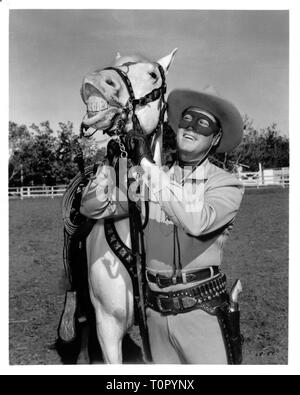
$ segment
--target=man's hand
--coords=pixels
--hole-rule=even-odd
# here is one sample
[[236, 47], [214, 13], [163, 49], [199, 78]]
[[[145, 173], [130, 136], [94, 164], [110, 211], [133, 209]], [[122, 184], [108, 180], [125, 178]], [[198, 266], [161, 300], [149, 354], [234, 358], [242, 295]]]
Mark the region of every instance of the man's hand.
[[154, 163], [153, 157], [151, 151], [151, 150], [147, 141], [147, 136], [144, 135], [133, 131], [129, 132], [126, 136], [126, 146], [129, 158], [133, 161], [135, 165], [140, 165], [143, 158], [145, 158], [151, 162]]

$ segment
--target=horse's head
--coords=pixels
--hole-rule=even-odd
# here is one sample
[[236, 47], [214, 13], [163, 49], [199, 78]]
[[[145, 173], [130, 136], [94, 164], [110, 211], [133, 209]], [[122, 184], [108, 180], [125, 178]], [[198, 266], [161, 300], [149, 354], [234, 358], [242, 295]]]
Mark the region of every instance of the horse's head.
[[[83, 125], [104, 131], [113, 134], [123, 120], [125, 132], [131, 130], [134, 126], [134, 113], [137, 118], [142, 131], [147, 134], [151, 133], [156, 127], [159, 122], [162, 108], [165, 84], [164, 79], [172, 62], [176, 49], [168, 55], [155, 62], [150, 61], [141, 55], [125, 56], [118, 54], [111, 67], [95, 71], [86, 75], [83, 81], [81, 92], [82, 98], [87, 107], [87, 113], [83, 120]], [[146, 100], [139, 100], [145, 97], [146, 95]]]

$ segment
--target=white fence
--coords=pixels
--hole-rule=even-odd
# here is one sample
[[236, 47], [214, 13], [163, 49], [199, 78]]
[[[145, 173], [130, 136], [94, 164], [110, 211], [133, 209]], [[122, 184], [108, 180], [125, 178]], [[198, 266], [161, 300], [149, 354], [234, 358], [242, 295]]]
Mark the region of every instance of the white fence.
[[269, 169], [261, 170], [257, 172], [239, 172], [238, 174], [239, 178], [243, 183], [246, 187], [256, 187], [256, 188], [268, 186], [278, 186], [285, 187], [289, 186], [289, 168], [283, 168], [279, 169]]
[[[261, 170], [257, 172], [239, 172], [238, 175], [239, 178], [246, 187], [254, 187], [258, 188], [268, 186], [279, 186], [283, 187], [289, 186], [289, 168], [282, 168], [280, 169], [269, 169]], [[65, 185], [58, 186], [34, 186], [12, 187], [9, 188], [9, 198], [21, 198], [48, 197], [55, 198], [53, 197], [63, 196], [67, 186]]]
[[32, 186], [14, 187], [10, 187], [8, 192], [9, 194], [9, 198], [18, 198], [25, 199], [23, 198], [45, 197], [51, 197], [53, 198], [59, 196], [63, 196], [64, 193], [66, 189], [66, 185], [62, 185], [58, 186]]

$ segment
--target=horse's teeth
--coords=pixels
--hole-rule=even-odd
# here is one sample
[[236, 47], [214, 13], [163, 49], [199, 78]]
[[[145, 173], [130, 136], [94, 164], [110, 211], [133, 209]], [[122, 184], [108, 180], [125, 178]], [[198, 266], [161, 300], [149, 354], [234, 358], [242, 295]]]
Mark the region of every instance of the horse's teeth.
[[100, 103], [100, 110], [104, 110], [108, 109], [108, 104], [105, 100], [101, 100]]
[[105, 100], [98, 96], [90, 96], [88, 100], [87, 107], [88, 111], [93, 112], [97, 112], [102, 111], [108, 108], [108, 104]]

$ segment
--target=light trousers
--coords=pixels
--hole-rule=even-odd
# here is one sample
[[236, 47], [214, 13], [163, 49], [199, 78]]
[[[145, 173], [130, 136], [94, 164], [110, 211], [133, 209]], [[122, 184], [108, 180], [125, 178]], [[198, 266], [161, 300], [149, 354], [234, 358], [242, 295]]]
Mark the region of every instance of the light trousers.
[[216, 316], [213, 316], [199, 309], [184, 313], [165, 316], [149, 308], [147, 310], [147, 317], [150, 345], [154, 364], [227, 364], [226, 352], [220, 327]]

